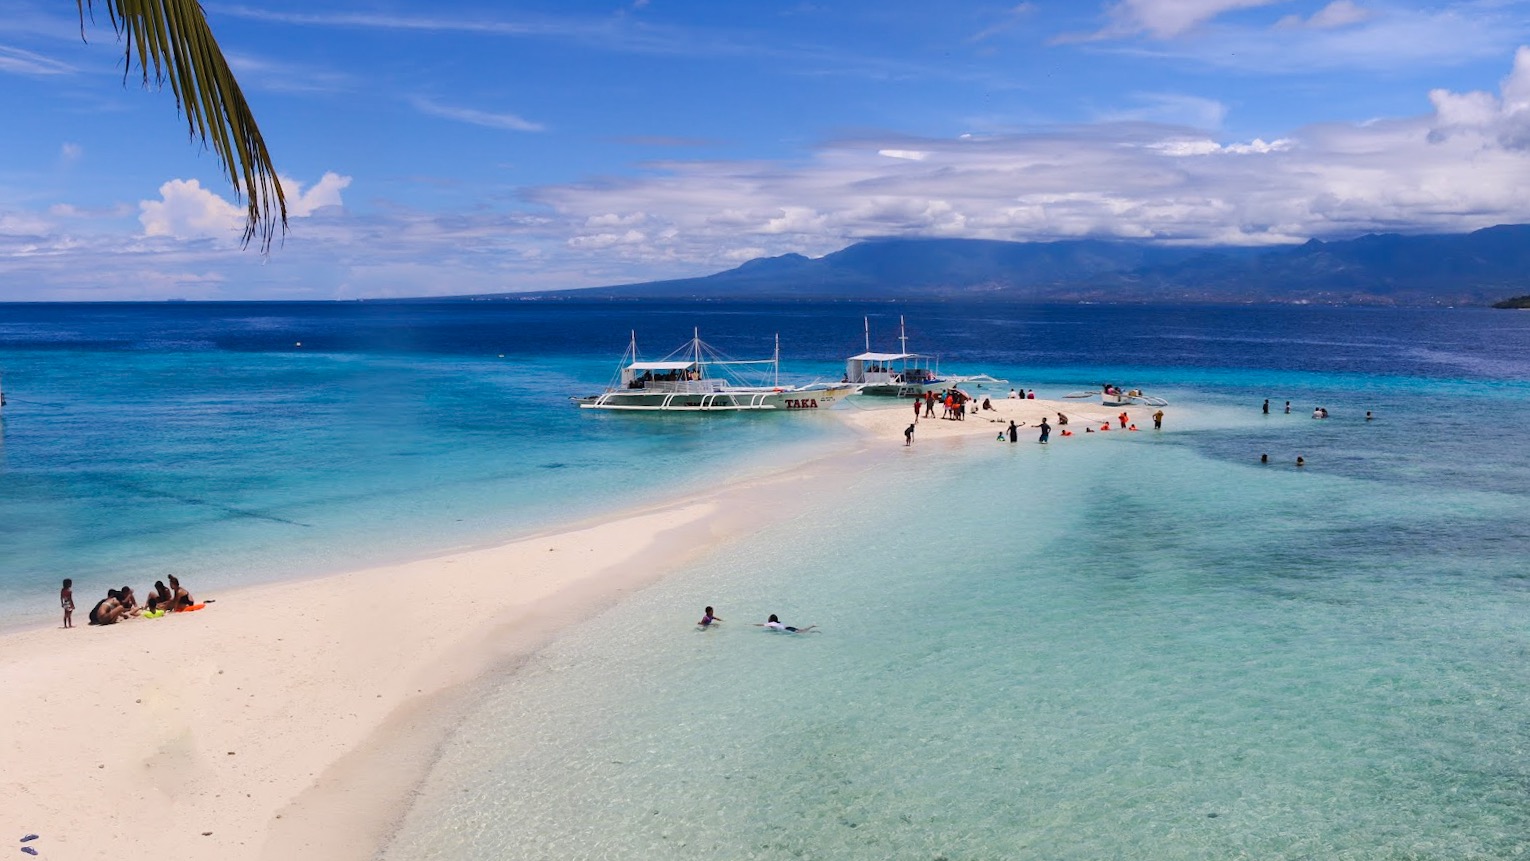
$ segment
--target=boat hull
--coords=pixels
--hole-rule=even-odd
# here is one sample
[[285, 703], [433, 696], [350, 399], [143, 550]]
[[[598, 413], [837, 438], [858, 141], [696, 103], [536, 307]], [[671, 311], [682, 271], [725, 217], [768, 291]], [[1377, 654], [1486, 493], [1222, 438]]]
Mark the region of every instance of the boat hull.
[[832, 386], [821, 388], [795, 389], [771, 389], [727, 388], [706, 392], [651, 392], [618, 390], [594, 396], [573, 399], [580, 408], [620, 411], [715, 412], [782, 411], [807, 411], [827, 408], [855, 392], [855, 386]]

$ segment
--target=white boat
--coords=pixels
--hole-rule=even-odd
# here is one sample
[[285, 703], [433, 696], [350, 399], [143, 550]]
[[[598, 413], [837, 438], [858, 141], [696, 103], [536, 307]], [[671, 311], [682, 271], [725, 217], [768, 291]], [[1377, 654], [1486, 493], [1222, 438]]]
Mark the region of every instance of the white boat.
[[[779, 337], [773, 358], [761, 360], [734, 360], [723, 357], [695, 335], [691, 341], [660, 361], [639, 360], [634, 334], [613, 381], [606, 391], [596, 395], [572, 398], [581, 408], [611, 410], [705, 412], [719, 411], [808, 410], [824, 409], [854, 392], [855, 385], [816, 383], [796, 386], [779, 384]], [[751, 370], [765, 379], [751, 385], [747, 378]]]
[[907, 397], [921, 396], [928, 391], [938, 392], [962, 384], [968, 387], [982, 388], [991, 384], [1003, 384], [1007, 382], [987, 375], [965, 376], [940, 375], [937, 362], [932, 362], [930, 357], [907, 351], [907, 339], [904, 321], [900, 316], [900, 344], [903, 351], [896, 353], [871, 352], [869, 340], [869, 321], [864, 321], [866, 345], [866, 352], [847, 358], [843, 382], [857, 386], [857, 394], [872, 396]]
[[1168, 406], [1168, 401], [1159, 397], [1144, 395], [1140, 389], [1126, 390], [1118, 386], [1106, 384], [1096, 391], [1073, 392], [1064, 397], [1072, 399], [1083, 399], [1099, 397], [1101, 405], [1111, 407], [1134, 406], [1146, 406], [1159, 407]]

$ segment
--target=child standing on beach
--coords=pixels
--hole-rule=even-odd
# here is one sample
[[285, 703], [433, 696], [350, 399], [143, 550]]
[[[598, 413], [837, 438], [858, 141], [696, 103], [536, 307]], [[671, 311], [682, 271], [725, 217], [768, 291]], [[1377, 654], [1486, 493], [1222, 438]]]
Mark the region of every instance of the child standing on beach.
[[63, 610], [63, 628], [72, 628], [72, 613], [74, 609], [74, 603], [72, 597], [72, 579], [66, 577], [62, 582], [62, 586], [60, 594], [61, 606]]

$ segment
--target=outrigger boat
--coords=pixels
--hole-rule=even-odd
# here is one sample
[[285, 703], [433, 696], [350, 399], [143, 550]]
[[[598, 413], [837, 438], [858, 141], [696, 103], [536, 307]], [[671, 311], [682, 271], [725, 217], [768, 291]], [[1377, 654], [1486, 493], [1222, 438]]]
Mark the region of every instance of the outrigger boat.
[[[591, 396], [570, 398], [583, 409], [643, 411], [721, 411], [812, 410], [825, 408], [856, 391], [853, 385], [817, 383], [797, 386], [781, 385], [779, 377], [779, 336], [772, 359], [734, 360], [725, 358], [699, 339], [699, 332], [685, 345], [660, 361], [640, 361], [634, 332], [614, 380], [604, 393]], [[750, 386], [744, 377], [751, 367], [770, 382]]]
[[871, 352], [869, 338], [869, 320], [864, 320], [866, 352], [847, 358], [844, 381], [858, 387], [857, 394], [872, 396], [908, 397], [921, 396], [928, 391], [938, 392], [958, 385], [981, 388], [989, 384], [1002, 384], [1008, 382], [987, 375], [965, 376], [940, 376], [938, 363], [932, 363], [930, 357], [907, 351], [907, 338], [904, 320], [900, 317], [900, 345], [903, 351], [896, 353]]
[[1144, 406], [1161, 407], [1169, 405], [1167, 400], [1159, 397], [1144, 395], [1140, 389], [1125, 390], [1118, 386], [1106, 384], [1096, 391], [1073, 392], [1064, 397], [1072, 399], [1083, 399], [1099, 397], [1101, 405], [1110, 407], [1133, 406]]

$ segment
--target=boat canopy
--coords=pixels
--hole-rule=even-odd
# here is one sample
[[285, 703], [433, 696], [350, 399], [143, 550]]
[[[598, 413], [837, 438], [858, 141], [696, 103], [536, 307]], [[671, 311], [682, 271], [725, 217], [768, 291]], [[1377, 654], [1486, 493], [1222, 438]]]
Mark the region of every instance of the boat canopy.
[[867, 352], [850, 357], [847, 361], [861, 361], [882, 362], [895, 361], [913, 358], [921, 358], [920, 354]]
[[697, 361], [635, 361], [626, 366], [629, 370], [644, 371], [661, 371], [684, 370], [696, 367]]

